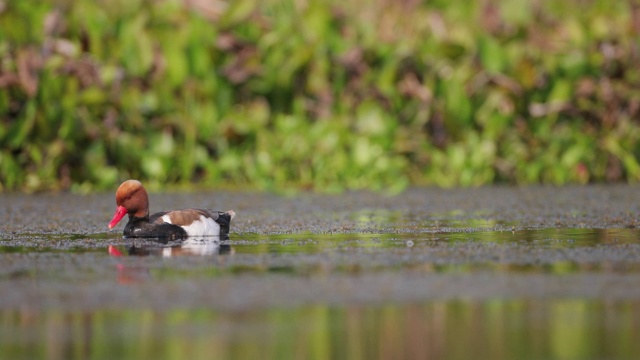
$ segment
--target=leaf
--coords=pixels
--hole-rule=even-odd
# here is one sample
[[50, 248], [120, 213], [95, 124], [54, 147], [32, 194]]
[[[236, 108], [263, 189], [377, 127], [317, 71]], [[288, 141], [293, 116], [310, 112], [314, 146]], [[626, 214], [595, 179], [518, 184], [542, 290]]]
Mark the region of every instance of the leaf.
[[236, 1], [232, 1], [228, 3], [229, 5], [226, 11], [224, 12], [219, 20], [219, 24], [221, 28], [226, 28], [241, 22], [245, 21], [255, 10], [257, 6], [257, 0], [238, 0]]
[[505, 63], [505, 55], [502, 47], [494, 37], [488, 36], [481, 36], [478, 41], [478, 51], [481, 62], [487, 71], [491, 73], [499, 73], [503, 72]]
[[561, 79], [556, 79], [554, 82], [548, 97], [547, 96], [547, 101], [551, 103], [560, 102], [564, 102], [568, 101], [572, 98], [573, 94], [573, 87], [571, 82], [567, 80]]

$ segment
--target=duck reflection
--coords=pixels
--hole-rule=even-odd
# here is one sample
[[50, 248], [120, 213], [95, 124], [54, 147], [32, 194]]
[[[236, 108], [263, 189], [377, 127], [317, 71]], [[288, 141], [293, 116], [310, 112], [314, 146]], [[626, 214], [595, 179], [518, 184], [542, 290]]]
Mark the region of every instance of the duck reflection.
[[[154, 256], [166, 258], [184, 256], [215, 256], [220, 255], [233, 254], [233, 248], [225, 241], [229, 239], [228, 236], [222, 238], [218, 236], [201, 236], [199, 237], [190, 237], [178, 243], [173, 243], [161, 240], [157, 241], [149, 239], [141, 239], [137, 238], [125, 249], [110, 245], [108, 247], [108, 254], [113, 257], [120, 258], [126, 255], [133, 256]], [[149, 279], [151, 275], [148, 267], [138, 264], [133, 265], [120, 262], [116, 264], [118, 282], [122, 284], [139, 283]]]
[[[132, 256], [152, 256], [171, 257], [187, 255], [193, 255], [206, 256], [232, 254], [234, 249], [225, 241], [229, 239], [228, 235], [224, 237], [214, 236], [193, 236], [179, 242], [167, 242], [162, 240], [134, 238], [132, 244], [126, 249], [126, 254]], [[109, 246], [109, 254], [116, 257], [123, 256], [123, 252], [114, 246]]]
[[189, 255], [209, 256], [229, 254], [233, 253], [232, 247], [224, 241], [229, 238], [223, 239], [217, 236], [203, 236], [199, 237], [190, 237], [177, 244], [159, 244], [152, 241], [134, 241], [128, 249], [128, 254], [134, 256], [154, 256], [171, 257]]

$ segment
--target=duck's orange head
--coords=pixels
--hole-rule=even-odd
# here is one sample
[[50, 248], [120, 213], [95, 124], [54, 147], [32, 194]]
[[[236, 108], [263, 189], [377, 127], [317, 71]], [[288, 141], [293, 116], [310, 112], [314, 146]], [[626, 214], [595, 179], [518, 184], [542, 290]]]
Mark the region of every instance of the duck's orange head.
[[116, 192], [116, 203], [117, 207], [113, 217], [107, 226], [111, 229], [116, 226], [127, 213], [135, 217], [148, 217], [149, 211], [148, 194], [139, 180], [127, 180], [120, 185]]

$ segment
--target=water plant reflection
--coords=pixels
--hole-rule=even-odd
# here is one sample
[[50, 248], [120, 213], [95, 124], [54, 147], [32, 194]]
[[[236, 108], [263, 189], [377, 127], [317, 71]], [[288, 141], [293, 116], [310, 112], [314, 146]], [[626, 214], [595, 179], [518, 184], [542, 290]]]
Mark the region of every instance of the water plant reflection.
[[[633, 359], [640, 351], [640, 343], [635, 340], [640, 329], [640, 304], [636, 301], [617, 301], [574, 299], [557, 299], [541, 301], [519, 299], [497, 300], [481, 301], [453, 300], [408, 304], [332, 306], [324, 304], [240, 311], [221, 311], [210, 308], [160, 311], [149, 309], [134, 309], [81, 311], [43, 310], [0, 310], [0, 347], [5, 358], [16, 359], [38, 358], [66, 359], [113, 358], [160, 359], [187, 358], [191, 359], [234, 358], [288, 359], [295, 358], [330, 359], [340, 358], [367, 359], [410, 358], [415, 359], [460, 359], [479, 358], [502, 359]], [[466, 339], [463, 347], [460, 339]]]

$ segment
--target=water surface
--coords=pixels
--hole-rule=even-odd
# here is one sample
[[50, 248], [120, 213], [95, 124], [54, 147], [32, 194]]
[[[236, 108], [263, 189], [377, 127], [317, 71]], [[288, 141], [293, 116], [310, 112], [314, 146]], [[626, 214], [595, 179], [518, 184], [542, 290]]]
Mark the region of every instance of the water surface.
[[640, 350], [640, 232], [636, 226], [639, 199], [633, 186], [568, 188], [493, 188], [466, 190], [415, 189], [395, 197], [365, 193], [350, 193], [338, 196], [304, 194], [294, 197], [247, 193], [183, 194], [152, 194], [152, 210], [193, 206], [236, 210], [230, 241], [198, 240], [185, 245], [167, 246], [123, 239], [118, 231], [106, 232], [106, 225], [113, 210], [113, 195], [1, 195], [0, 221], [0, 349], [4, 358], [95, 359], [123, 358], [150, 359], [207, 358], [334, 358], [369, 359], [374, 358], [633, 359]]

